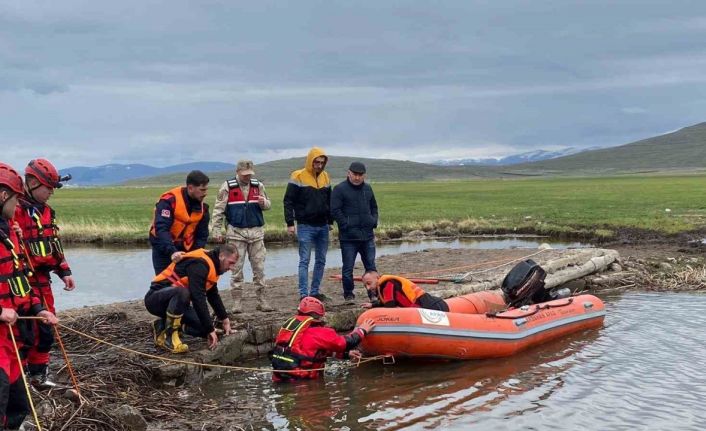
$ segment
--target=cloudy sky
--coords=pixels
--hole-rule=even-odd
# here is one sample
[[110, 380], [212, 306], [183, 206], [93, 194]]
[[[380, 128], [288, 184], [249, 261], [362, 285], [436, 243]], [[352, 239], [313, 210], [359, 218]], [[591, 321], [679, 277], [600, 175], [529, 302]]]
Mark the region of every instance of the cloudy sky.
[[303, 155], [312, 145], [320, 145], [330, 154], [428, 161], [450, 158], [501, 156], [529, 150], [618, 145], [706, 121], [706, 1], [539, 1], [383, 1], [170, 1], [21, 0], [0, 2], [0, 160], [22, 166], [32, 157], [48, 157], [60, 167], [114, 163], [143, 163], [160, 166], [193, 161], [251, 158], [257, 162]]

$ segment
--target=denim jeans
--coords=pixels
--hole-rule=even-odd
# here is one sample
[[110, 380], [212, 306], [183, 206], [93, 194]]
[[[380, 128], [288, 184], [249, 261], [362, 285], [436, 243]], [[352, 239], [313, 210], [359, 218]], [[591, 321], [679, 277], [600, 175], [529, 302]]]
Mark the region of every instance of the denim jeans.
[[[296, 229], [299, 246], [299, 257], [298, 276], [299, 292], [300, 296], [315, 295], [319, 293], [319, 289], [323, 276], [326, 260], [326, 255], [328, 247], [329, 233], [329, 225], [317, 226], [302, 224], [298, 224]], [[315, 259], [310, 292], [308, 288], [308, 271], [312, 246], [314, 247]]]
[[344, 296], [352, 294], [354, 290], [353, 271], [357, 254], [360, 254], [362, 263], [366, 271], [376, 270], [375, 261], [375, 256], [376, 252], [374, 238], [366, 241], [341, 241], [340, 243], [342, 258], [342, 278], [343, 292]]

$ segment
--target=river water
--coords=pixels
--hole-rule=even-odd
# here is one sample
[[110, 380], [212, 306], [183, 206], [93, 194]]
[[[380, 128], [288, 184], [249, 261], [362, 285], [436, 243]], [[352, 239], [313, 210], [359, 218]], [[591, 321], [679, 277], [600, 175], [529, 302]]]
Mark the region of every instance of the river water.
[[[233, 372], [212, 380], [202, 387], [206, 394], [217, 398], [231, 397], [235, 400], [265, 407], [266, 418], [254, 418], [253, 429], [301, 430], [469, 430], [701, 430], [705, 429], [706, 373], [703, 359], [706, 355], [706, 337], [704, 333], [706, 295], [679, 293], [628, 293], [605, 296], [607, 315], [603, 328], [573, 335], [505, 359], [442, 363], [400, 363], [393, 365], [367, 363], [356, 369], [335, 366], [321, 381], [273, 385], [268, 376]], [[254, 366], [268, 366], [261, 361]]]
[[[139, 299], [143, 298], [154, 275], [151, 262], [151, 248], [91, 247], [67, 247], [66, 254], [73, 271], [77, 286], [76, 290], [69, 292], [62, 290], [63, 283], [54, 276], [54, 290], [57, 310]], [[502, 249], [515, 247], [535, 248], [543, 242], [547, 242], [547, 238], [520, 238], [488, 237], [469, 239], [409, 241], [384, 243], [377, 246], [377, 256], [436, 248], [459, 248]], [[268, 245], [265, 273], [269, 278], [296, 274], [298, 261], [298, 248], [291, 246], [282, 246]], [[327, 254], [327, 267], [341, 267], [340, 248], [331, 244]], [[580, 243], [550, 242], [554, 248], [585, 247]], [[249, 263], [245, 263], [245, 279], [250, 280], [252, 276]], [[230, 275], [221, 276], [223, 280], [228, 280]]]
[[[256, 405], [251, 424], [232, 424], [234, 429], [320, 430], [468, 430], [540, 430], [545, 429], [574, 430], [705, 430], [706, 373], [703, 366], [706, 349], [705, 323], [706, 295], [689, 293], [614, 293], [602, 295], [607, 313], [604, 327], [569, 336], [508, 358], [485, 361], [420, 363], [404, 362], [391, 365], [368, 363], [354, 369], [335, 363], [321, 381], [273, 385], [268, 375], [233, 372], [208, 380], [200, 389], [209, 397], [233, 399], [233, 406]], [[142, 298], [152, 275], [150, 249], [100, 248], [68, 248], [67, 254], [75, 273], [78, 287], [75, 292], [63, 292], [57, 284], [57, 305], [61, 309]], [[472, 240], [400, 242], [378, 245], [379, 255], [442, 247], [499, 248], [519, 247], [536, 248], [544, 239], [513, 238], [485, 239]], [[267, 274], [272, 277], [296, 273], [297, 251], [292, 247], [268, 247]], [[340, 250], [332, 246], [327, 257], [329, 266], [340, 266]], [[555, 247], [583, 247], [579, 243], [555, 244]], [[251, 366], [268, 367], [262, 359]]]

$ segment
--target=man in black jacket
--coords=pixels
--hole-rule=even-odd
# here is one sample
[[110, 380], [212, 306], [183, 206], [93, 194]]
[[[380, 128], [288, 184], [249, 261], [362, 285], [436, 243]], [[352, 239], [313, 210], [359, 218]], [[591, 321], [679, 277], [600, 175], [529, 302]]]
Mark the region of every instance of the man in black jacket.
[[234, 244], [225, 244], [212, 250], [198, 249], [185, 253], [179, 262], [174, 262], [154, 278], [144, 301], [147, 309], [150, 313], [161, 318], [153, 322], [155, 344], [173, 353], [186, 353], [189, 346], [181, 342], [180, 336], [182, 332], [192, 336], [206, 338], [210, 349], [216, 348], [218, 337], [207, 305], [212, 307], [216, 315], [222, 322], [225, 335], [229, 335], [231, 331], [230, 321], [217, 288], [217, 282], [220, 275], [230, 270], [238, 259], [238, 253]]
[[342, 259], [342, 277], [343, 293], [345, 301], [352, 301], [356, 298], [354, 292], [353, 270], [357, 254], [360, 254], [365, 271], [375, 271], [375, 243], [374, 230], [378, 223], [378, 208], [372, 188], [365, 181], [366, 167], [362, 162], [354, 161], [348, 169], [347, 179], [335, 186], [332, 192], [331, 203], [331, 215], [338, 225]]

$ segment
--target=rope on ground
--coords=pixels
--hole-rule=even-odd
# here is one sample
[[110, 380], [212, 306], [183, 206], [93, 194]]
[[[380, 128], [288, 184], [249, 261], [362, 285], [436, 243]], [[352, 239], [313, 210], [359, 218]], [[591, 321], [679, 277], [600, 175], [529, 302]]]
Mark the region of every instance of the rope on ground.
[[69, 373], [73, 388], [77, 392], [75, 393], [79, 396], [79, 400], [83, 403], [83, 398], [81, 395], [79, 386], [78, 381], [76, 377], [70, 360], [57, 327], [55, 324], [53, 327], [56, 338], [65, 361], [66, 366]]
[[27, 379], [23, 369], [22, 361], [14, 334], [12, 326], [10, 323], [7, 323], [8, 328], [14, 348], [20, 371], [23, 381], [26, 393], [37, 429], [40, 431], [42, 430], [32, 398], [31, 393]]
[[503, 259], [472, 264], [434, 270], [411, 273], [405, 273], [401, 275], [405, 276], [428, 275], [438, 273], [445, 273], [449, 271], [463, 269], [475, 268], [494, 263], [501, 263], [500, 265], [480, 270], [467, 272], [463, 274], [453, 274], [450, 276], [448, 281], [452, 281], [456, 283], [459, 283], [465, 279], [470, 275], [486, 272], [495, 269], [503, 267], [515, 262], [525, 260], [547, 250], [543, 249], [533, 253], [519, 258], [508, 261]]
[[[140, 356], [162, 361], [167, 362], [185, 365], [189, 365], [206, 368], [215, 368], [242, 371], [247, 371], [255, 373], [273, 373], [272, 369], [245, 367], [217, 364], [210, 364], [184, 360], [169, 358], [139, 351], [115, 344], [75, 329], [66, 326], [59, 323], [58, 326], [76, 334], [102, 344], [130, 353]], [[362, 359], [349, 365], [350, 368], [356, 367], [363, 363], [384, 359], [386, 355], [376, 356]], [[278, 373], [295, 373], [300, 371], [292, 370], [277, 370]], [[307, 371], [324, 371], [326, 367], [314, 369], [307, 369]]]
[[470, 275], [481, 273], [506, 266], [515, 262], [522, 261], [539, 254], [549, 249], [542, 249], [531, 254], [515, 259], [509, 261], [500, 265], [494, 267], [488, 268], [482, 270], [472, 271], [466, 273], [459, 278], [458, 277], [458, 282], [459, 282], [465, 279]]
[[444, 268], [433, 270], [409, 273], [405, 273], [399, 274], [408, 278], [414, 276], [418, 276], [435, 274], [440, 273], [444, 274], [450, 272], [448, 271], [464, 270], [472, 268], [482, 267], [482, 266], [495, 263], [505, 262], [505, 259], [497, 259], [499, 260], [494, 260], [477, 263]]

